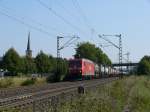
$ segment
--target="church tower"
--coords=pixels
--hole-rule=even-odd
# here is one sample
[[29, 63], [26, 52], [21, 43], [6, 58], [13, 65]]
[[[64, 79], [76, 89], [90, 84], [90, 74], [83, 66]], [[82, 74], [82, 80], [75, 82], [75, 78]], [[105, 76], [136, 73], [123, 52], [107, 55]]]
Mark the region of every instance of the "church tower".
[[28, 41], [27, 45], [26, 56], [28, 57], [32, 57], [32, 50], [30, 48], [30, 33], [29, 31], [28, 37]]

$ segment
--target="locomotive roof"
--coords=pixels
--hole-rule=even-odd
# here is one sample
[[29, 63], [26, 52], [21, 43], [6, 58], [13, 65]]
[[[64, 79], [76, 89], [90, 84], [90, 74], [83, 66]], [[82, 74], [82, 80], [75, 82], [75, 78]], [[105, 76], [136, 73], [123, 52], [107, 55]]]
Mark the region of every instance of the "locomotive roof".
[[88, 59], [82, 58], [79, 59], [75, 58], [76, 59], [71, 59], [68, 61], [73, 60], [81, 60], [95, 64], [94, 63], [94, 62]]

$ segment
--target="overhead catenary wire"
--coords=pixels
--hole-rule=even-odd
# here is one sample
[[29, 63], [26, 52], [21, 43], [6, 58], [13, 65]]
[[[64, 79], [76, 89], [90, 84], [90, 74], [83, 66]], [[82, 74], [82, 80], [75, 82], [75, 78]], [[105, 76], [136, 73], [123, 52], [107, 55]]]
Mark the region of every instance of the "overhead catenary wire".
[[74, 6], [78, 11], [78, 12], [83, 19], [83, 20], [87, 27], [91, 30], [92, 29], [90, 24], [89, 23], [89, 22], [85, 14], [79, 4], [77, 0], [72, 0]]
[[67, 45], [66, 47], [68, 47], [73, 44], [75, 45], [75, 42], [79, 39], [76, 39], [74, 40]]
[[[13, 14], [15, 17], [18, 17], [22, 19], [23, 20], [27, 20], [33, 23], [34, 23], [39, 26], [46, 29], [51, 29], [49, 30], [54, 31], [58, 33], [59, 31], [55, 28], [54, 27], [43, 24], [36, 20], [32, 19], [28, 17], [23, 16], [19, 16], [13, 13]], [[2, 8], [3, 8], [4, 11], [9, 13], [10, 11], [12, 14], [12, 12], [16, 12], [14, 9], [3, 6], [0, 6]]]
[[55, 1], [57, 4], [58, 5], [65, 11], [68, 16], [72, 17], [73, 20], [74, 18], [74, 20], [79, 22], [79, 18], [75, 17], [75, 14], [71, 13], [72, 12], [65, 7], [63, 5], [59, 0], [55, 0]]
[[28, 27], [37, 31], [45, 34], [49, 36], [55, 36], [55, 35], [48, 32], [42, 29], [31, 25], [26, 22], [22, 21], [24, 20], [18, 19], [18, 18], [11, 15], [2, 11], [0, 11], [0, 14], [9, 18], [10, 19], [20, 23], [21, 24], [22, 24]]
[[57, 17], [59, 18], [65, 23], [70, 26], [77, 31], [79, 31], [83, 34], [85, 34], [82, 30], [67, 20], [62, 16], [59, 14], [53, 9], [46, 4], [40, 0], [34, 0], [36, 1], [40, 4], [47, 9]]
[[[78, 17], [75, 17], [75, 14], [71, 13], [71, 11], [67, 9], [66, 7], [63, 6], [63, 4], [58, 0], [55, 1], [67, 13], [68, 16], [72, 17], [72, 19], [74, 19], [75, 21], [79, 22], [79, 18]], [[79, 11], [80, 14], [80, 11]], [[88, 25], [89, 28], [89, 25]], [[77, 7], [75, 6], [75, 7]], [[81, 15], [81, 16], [83, 16]], [[74, 5], [74, 4], [73, 4]], [[77, 9], [77, 8], [76, 8]], [[83, 12], [83, 11], [82, 11]], [[92, 32], [92, 31], [91, 32]]]
[[74, 44], [74, 42], [75, 42], [80, 38], [78, 36], [74, 36], [62, 45], [61, 49], [68, 47], [72, 44]]
[[93, 26], [87, 17], [80, 5], [78, 1], [79, 0], [72, 0], [72, 2], [77, 11], [80, 15], [82, 18], [82, 19], [84, 22], [87, 28], [87, 30], [88, 28], [91, 34], [91, 40], [94, 41], [93, 36], [95, 32], [95, 28], [93, 28]]
[[[94, 32], [95, 34], [95, 29], [90, 27], [92, 27], [92, 25], [90, 25], [90, 23], [87, 18], [80, 6], [78, 2], [77, 1], [77, 6], [78, 4], [79, 8], [75, 5], [75, 1], [73, 4], [77, 11], [78, 12], [80, 13], [80, 17], [82, 17], [83, 14], [84, 18], [83, 16], [84, 23], [85, 23], [87, 28], [90, 30], [91, 34], [91, 40], [94, 41], [93, 38]], [[74, 15], [76, 14], [72, 14], [70, 10], [69, 10], [65, 7], [63, 5], [59, 0], [54, 1], [58, 4], [56, 5], [58, 5], [66, 12], [68, 16], [72, 17], [73, 19], [74, 20], [78, 22], [79, 22], [79, 18]], [[78, 9], [79, 9], [79, 10], [78, 11]], [[87, 26], [87, 24], [88, 24], [88, 25]]]

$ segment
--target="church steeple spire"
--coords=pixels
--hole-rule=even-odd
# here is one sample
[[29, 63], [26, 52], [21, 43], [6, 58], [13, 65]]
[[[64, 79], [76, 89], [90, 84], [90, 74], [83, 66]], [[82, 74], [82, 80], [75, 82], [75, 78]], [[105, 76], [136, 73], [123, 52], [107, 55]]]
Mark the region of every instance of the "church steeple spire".
[[30, 31], [28, 34], [28, 41], [27, 45], [26, 56], [28, 57], [32, 57], [32, 51], [30, 47]]
[[28, 37], [27, 50], [30, 50], [30, 33], [29, 31]]

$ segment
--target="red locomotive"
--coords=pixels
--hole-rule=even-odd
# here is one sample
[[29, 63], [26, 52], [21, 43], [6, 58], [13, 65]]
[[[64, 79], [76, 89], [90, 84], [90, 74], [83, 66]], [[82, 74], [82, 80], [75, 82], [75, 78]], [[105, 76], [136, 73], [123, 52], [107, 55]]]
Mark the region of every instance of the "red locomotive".
[[70, 60], [69, 61], [69, 75], [71, 79], [77, 79], [75, 78], [79, 79], [83, 79], [81, 80], [86, 79], [93, 79], [95, 74], [95, 64], [91, 61], [87, 59], [72, 59]]

